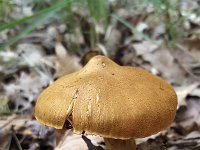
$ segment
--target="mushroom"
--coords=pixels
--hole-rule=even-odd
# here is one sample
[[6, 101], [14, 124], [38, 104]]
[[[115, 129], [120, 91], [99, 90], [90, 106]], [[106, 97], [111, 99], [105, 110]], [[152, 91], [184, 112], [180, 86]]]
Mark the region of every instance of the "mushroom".
[[107, 57], [98, 55], [92, 58], [82, 69], [77, 72], [64, 76], [57, 80], [47, 88], [39, 95], [35, 108], [35, 116], [37, 120], [45, 125], [59, 129], [64, 129], [66, 124], [70, 124], [76, 134], [81, 134], [85, 132], [92, 135], [99, 135], [104, 138], [107, 148], [111, 150], [134, 150], [136, 147], [134, 139], [149, 136], [167, 128], [171, 123], [175, 117], [177, 104], [177, 97], [175, 92], [172, 87], [165, 81], [158, 77], [151, 74], [146, 71], [139, 68], [119, 66]]

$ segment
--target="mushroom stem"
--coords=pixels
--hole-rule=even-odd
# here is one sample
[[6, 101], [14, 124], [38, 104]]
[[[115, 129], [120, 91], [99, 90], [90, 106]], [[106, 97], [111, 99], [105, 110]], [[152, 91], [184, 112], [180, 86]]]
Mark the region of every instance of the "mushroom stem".
[[106, 144], [107, 150], [136, 150], [136, 144], [134, 139], [123, 140], [119, 139], [104, 138], [105, 144]]

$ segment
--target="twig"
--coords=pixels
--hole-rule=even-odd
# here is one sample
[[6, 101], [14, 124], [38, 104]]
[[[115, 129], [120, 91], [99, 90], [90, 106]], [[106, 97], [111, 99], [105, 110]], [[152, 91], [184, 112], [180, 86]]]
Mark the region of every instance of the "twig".
[[11, 131], [12, 129], [12, 135], [14, 139], [16, 142], [17, 146], [19, 150], [22, 150], [22, 148], [18, 139], [15, 133], [15, 131], [12, 127]]
[[196, 138], [192, 138], [184, 139], [176, 141], [172, 141], [167, 144], [167, 146], [176, 146], [180, 148], [191, 147], [198, 146], [200, 143], [199, 138], [200, 140], [200, 137], [194, 137]]
[[190, 147], [195, 146], [198, 144], [196, 141], [186, 141], [188, 142], [184, 141], [179, 141], [181, 142], [171, 142], [166, 145], [169, 146], [176, 146], [180, 148]]
[[2, 129], [9, 125], [10, 123], [11, 125], [11, 122], [17, 118], [17, 114], [16, 116], [15, 114], [11, 116], [7, 121], [7, 122], [0, 126], [0, 129]]

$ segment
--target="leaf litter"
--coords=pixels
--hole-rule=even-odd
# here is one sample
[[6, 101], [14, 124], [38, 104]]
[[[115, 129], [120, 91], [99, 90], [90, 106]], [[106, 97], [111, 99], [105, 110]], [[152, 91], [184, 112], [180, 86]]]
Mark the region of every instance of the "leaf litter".
[[[63, 131], [59, 131], [42, 125], [35, 120], [33, 113], [34, 106], [38, 95], [42, 90], [60, 76], [79, 70], [82, 66], [81, 61], [86, 53], [92, 51], [84, 32], [81, 27], [77, 27], [74, 33], [68, 32], [68, 26], [61, 22], [57, 22], [49, 25], [47, 24], [33, 31], [33, 33], [27, 36], [13, 47], [0, 52], [0, 115], [0, 140], [0, 149], [9, 149], [16, 148], [15, 145], [24, 149], [83, 149], [105, 149], [105, 145], [102, 138], [98, 136], [82, 135], [77, 135], [73, 134], [72, 130]], [[112, 18], [112, 20], [107, 28], [101, 26], [101, 24], [97, 24], [96, 28], [98, 35], [102, 40], [97, 44], [104, 53], [121, 65], [128, 65], [141, 67], [152, 73], [162, 77], [172, 84], [176, 91], [178, 98], [177, 116], [170, 128], [155, 135], [142, 139], [137, 140], [138, 146], [138, 150], [192, 150], [196, 150], [200, 149], [200, 76], [200, 67], [199, 20], [192, 12], [198, 4], [192, 1], [189, 6], [187, 1], [183, 0], [182, 5], [181, 14], [188, 17], [185, 21], [184, 27], [190, 37], [177, 41], [174, 48], [167, 47], [165, 41], [166, 26], [165, 22], [156, 23], [152, 18], [153, 9], [150, 6], [145, 13], [141, 10], [137, 12], [133, 10], [123, 9], [119, 9], [117, 13], [121, 18], [130, 22], [135, 27], [133, 32], [120, 22]], [[23, 4], [18, 1], [14, 1], [16, 5], [11, 17], [18, 18], [32, 14], [33, 5], [31, 1]], [[8, 40], [9, 34], [14, 34], [15, 30], [11, 29], [1, 33], [0, 41]], [[87, 17], [85, 10], [82, 16], [79, 8], [75, 13], [90, 23], [92, 21]], [[152, 40], [145, 40], [142, 35], [137, 33], [145, 33]], [[74, 44], [79, 46], [71, 48]], [[22, 11], [19, 11], [19, 7], [22, 7]]]

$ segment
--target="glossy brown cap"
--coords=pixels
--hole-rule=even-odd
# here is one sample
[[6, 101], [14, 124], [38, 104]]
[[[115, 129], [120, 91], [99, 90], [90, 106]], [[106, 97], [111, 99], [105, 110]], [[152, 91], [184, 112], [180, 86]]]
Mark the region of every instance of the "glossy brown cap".
[[120, 139], [124, 139], [144, 137], [158, 132], [168, 127], [174, 119], [177, 105], [177, 97], [175, 92], [172, 87], [165, 81], [158, 77], [153, 75], [142, 69], [131, 67], [123, 67], [118, 65], [106, 57], [101, 55], [93, 57], [86, 66], [79, 71], [60, 78], [42, 92], [38, 98], [35, 109], [35, 116], [38, 121], [46, 125], [59, 129], [63, 128], [66, 120], [69, 116], [72, 116], [72, 123], [75, 133], [81, 134], [84, 131], [89, 134], [96, 134], [103, 137]]

